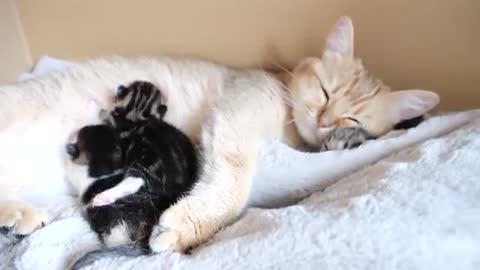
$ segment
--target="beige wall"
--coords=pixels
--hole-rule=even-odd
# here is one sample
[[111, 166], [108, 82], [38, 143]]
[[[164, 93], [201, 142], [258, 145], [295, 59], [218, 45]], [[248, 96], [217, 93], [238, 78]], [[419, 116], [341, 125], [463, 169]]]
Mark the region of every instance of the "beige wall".
[[15, 6], [14, 0], [0, 0], [0, 84], [5, 83], [14, 82], [20, 73], [28, 71], [31, 65], [29, 53], [27, 48], [22, 29]]
[[270, 46], [274, 45], [283, 62], [291, 65], [304, 56], [318, 54], [323, 46], [323, 39], [337, 17], [344, 14], [351, 15], [356, 26], [356, 52], [368, 66], [388, 83], [397, 88], [420, 87], [438, 91], [442, 97], [442, 109], [462, 109], [480, 106], [480, 0], [474, 0], [313, 0], [139, 0], [134, 1], [120, 0], [17, 0], [19, 11], [34, 59], [46, 54], [69, 59], [79, 59], [112, 54], [135, 55], [156, 55], [169, 54], [196, 55], [234, 65], [248, 66], [261, 64]]

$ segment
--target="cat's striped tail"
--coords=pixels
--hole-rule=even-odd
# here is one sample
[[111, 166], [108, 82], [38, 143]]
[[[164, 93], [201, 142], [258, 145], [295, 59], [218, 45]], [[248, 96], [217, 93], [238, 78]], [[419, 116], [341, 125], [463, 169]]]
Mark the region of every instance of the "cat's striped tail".
[[107, 247], [96, 250], [91, 251], [86, 254], [79, 259], [72, 265], [71, 270], [78, 270], [84, 267], [88, 266], [92, 264], [97, 260], [102, 258], [111, 257], [135, 257], [153, 254], [150, 249], [141, 247], [135, 244], [129, 244], [125, 245], [111, 247]]

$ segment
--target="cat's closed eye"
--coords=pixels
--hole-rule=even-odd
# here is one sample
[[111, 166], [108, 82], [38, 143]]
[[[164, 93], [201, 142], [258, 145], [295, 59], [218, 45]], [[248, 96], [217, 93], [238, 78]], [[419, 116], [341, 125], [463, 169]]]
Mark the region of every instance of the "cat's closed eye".
[[330, 97], [327, 91], [322, 83], [323, 82], [319, 79], [320, 86], [323, 93], [326, 99], [326, 103], [328, 104], [330, 100]]
[[360, 121], [355, 118], [351, 117], [344, 117], [345, 120], [352, 122], [358, 125], [360, 125]]

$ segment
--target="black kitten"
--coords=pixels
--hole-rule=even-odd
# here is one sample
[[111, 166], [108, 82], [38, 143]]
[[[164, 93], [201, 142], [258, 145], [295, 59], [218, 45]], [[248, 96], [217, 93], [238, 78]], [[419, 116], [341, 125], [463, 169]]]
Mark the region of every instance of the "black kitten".
[[[162, 120], [167, 108], [162, 104], [158, 89], [149, 83], [140, 82], [145, 88], [139, 87], [139, 81], [128, 87], [120, 87], [117, 94], [116, 105], [106, 124], [84, 127], [78, 133], [76, 143], [67, 145], [67, 151], [74, 162], [88, 166], [88, 176], [96, 180], [82, 194], [82, 203], [86, 205], [86, 217], [92, 228], [98, 235], [100, 240], [106, 247], [102, 249], [89, 252], [74, 264], [73, 269], [78, 269], [92, 263], [99, 258], [111, 255], [136, 256], [150, 253], [148, 242], [153, 226], [157, 224], [160, 215], [183, 194], [190, 189], [194, 181], [197, 168], [196, 154], [194, 147], [188, 138], [180, 131]], [[156, 113], [151, 114], [153, 107]]]

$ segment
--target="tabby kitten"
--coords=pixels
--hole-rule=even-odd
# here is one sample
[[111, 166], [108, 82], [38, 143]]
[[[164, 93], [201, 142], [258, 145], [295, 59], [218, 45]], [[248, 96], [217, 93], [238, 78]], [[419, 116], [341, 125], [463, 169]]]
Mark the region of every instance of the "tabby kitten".
[[82, 194], [82, 202], [86, 206], [86, 217], [92, 228], [98, 235], [100, 240], [107, 248], [93, 251], [88, 253], [74, 264], [73, 269], [78, 269], [93, 262], [98, 258], [110, 255], [136, 256], [149, 253], [148, 239], [162, 212], [172, 204], [192, 186], [197, 168], [195, 150], [189, 139], [180, 131], [162, 120], [167, 107], [161, 104], [159, 90], [148, 82], [136, 82], [128, 87], [119, 87], [116, 99], [116, 105], [106, 124], [84, 127], [78, 133], [76, 143], [67, 145], [67, 152], [75, 163], [87, 165], [89, 177], [95, 179]]
[[166, 112], [167, 107], [163, 103], [161, 92], [156, 86], [149, 82], [143, 81], [135, 81], [127, 87], [121, 85], [117, 89], [115, 100], [115, 106], [111, 113], [103, 112], [105, 120], [105, 123], [115, 126], [118, 130], [127, 132], [137, 126], [137, 122], [147, 120], [151, 118], [162, 119]]

